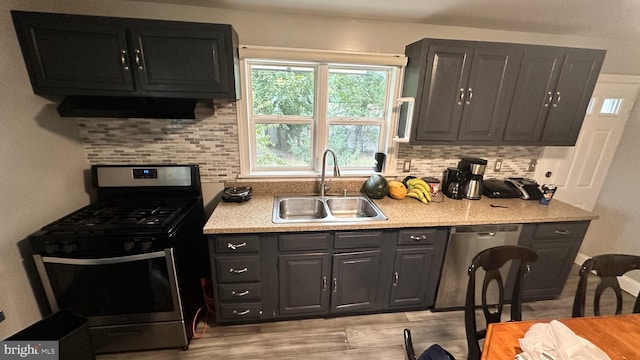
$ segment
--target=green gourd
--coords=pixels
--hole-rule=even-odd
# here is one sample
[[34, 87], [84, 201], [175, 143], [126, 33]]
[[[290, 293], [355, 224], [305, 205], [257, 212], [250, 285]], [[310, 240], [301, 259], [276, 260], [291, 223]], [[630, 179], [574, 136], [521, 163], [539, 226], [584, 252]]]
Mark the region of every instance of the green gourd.
[[370, 177], [363, 185], [361, 191], [371, 198], [376, 199], [382, 199], [387, 195], [389, 190], [387, 181], [382, 175], [375, 174]]

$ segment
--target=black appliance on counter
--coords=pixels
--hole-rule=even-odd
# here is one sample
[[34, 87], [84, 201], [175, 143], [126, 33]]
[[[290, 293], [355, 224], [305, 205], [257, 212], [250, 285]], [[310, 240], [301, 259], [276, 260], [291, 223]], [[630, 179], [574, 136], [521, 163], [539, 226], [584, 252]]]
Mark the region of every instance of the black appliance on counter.
[[94, 165], [91, 169], [94, 186], [97, 190], [97, 200], [86, 206], [44, 227], [29, 237], [35, 262], [52, 311], [68, 308], [88, 320], [94, 351], [100, 353], [178, 347], [187, 348], [192, 336], [192, 323], [198, 308], [202, 305], [203, 299], [200, 281], [208, 269], [206, 244], [202, 230], [205, 220], [198, 165]]
[[509, 183], [504, 180], [494, 179], [487, 179], [483, 181], [483, 195], [492, 198], [520, 198], [520, 193], [513, 185]]
[[483, 177], [487, 164], [487, 160], [478, 158], [466, 157], [462, 157], [458, 164], [458, 168], [463, 171], [463, 179], [464, 198], [469, 199], [476, 200], [481, 198], [483, 191]]
[[448, 197], [452, 199], [460, 199], [464, 198], [464, 172], [458, 168], [450, 167], [445, 170], [443, 174], [443, 183], [442, 190], [444, 194]]

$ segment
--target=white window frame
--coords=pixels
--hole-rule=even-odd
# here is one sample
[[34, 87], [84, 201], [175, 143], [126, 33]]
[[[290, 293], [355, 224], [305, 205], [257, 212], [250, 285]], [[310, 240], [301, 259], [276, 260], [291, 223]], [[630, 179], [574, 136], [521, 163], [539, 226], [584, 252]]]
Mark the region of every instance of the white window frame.
[[[381, 125], [378, 150], [387, 153], [384, 175], [395, 174], [395, 165], [397, 157], [397, 144], [392, 140], [397, 132], [397, 118], [398, 108], [395, 99], [400, 96], [406, 58], [404, 55], [390, 54], [355, 53], [267, 47], [240, 46], [240, 74], [243, 95], [236, 105], [237, 112], [240, 162], [241, 173], [238, 178], [309, 177], [320, 177], [322, 154], [328, 143], [328, 131], [331, 124], [367, 124]], [[280, 64], [286, 63], [304, 65], [315, 64], [317, 73], [325, 76], [316, 76], [315, 83], [316, 99], [314, 116], [309, 119], [299, 116], [290, 117], [268, 116], [261, 116], [260, 120], [267, 120], [271, 123], [275, 122], [290, 123], [295, 122], [311, 124], [311, 133], [314, 138], [314, 144], [311, 150], [312, 161], [309, 167], [295, 168], [284, 170], [280, 168], [255, 171], [251, 160], [256, 151], [255, 144], [255, 127], [249, 116], [252, 111], [250, 73], [250, 64], [268, 63], [269, 61]], [[389, 67], [386, 95], [384, 121], [358, 118], [326, 118], [326, 92], [329, 68], [339, 68], [341, 63], [346, 67], [361, 66], [368, 69], [383, 66]], [[341, 176], [368, 176], [374, 173], [372, 168], [350, 168], [346, 170], [341, 169]], [[392, 169], [389, 169], [390, 164], [394, 164]]]

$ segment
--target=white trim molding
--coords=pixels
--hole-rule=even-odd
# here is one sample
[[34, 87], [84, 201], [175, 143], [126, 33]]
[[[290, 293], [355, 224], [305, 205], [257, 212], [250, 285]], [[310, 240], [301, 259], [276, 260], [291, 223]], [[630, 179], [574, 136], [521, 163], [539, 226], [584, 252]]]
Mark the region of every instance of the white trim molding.
[[239, 55], [241, 59], [249, 58], [254, 59], [272, 59], [321, 62], [357, 64], [379, 65], [388, 66], [406, 66], [407, 62], [407, 57], [403, 54], [393, 54], [339, 51], [288, 48], [245, 45], [239, 45]]

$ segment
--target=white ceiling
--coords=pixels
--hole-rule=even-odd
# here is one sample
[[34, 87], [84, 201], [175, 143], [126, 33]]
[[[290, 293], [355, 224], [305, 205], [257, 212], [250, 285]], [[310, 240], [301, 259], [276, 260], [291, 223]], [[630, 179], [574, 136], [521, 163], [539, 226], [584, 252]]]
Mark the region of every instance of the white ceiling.
[[599, 0], [150, 0], [150, 1], [175, 3], [241, 10], [253, 10], [325, 15], [395, 21], [402, 21], [425, 24], [457, 26], [512, 31], [542, 33], [572, 36], [580, 36], [626, 40], [640, 40], [640, 0], [619, 0], [615, 1]]

